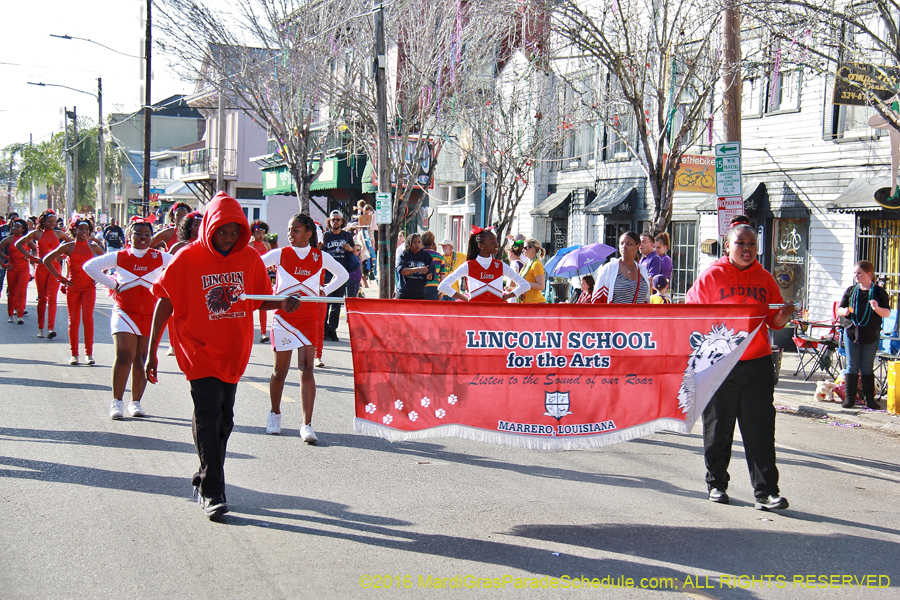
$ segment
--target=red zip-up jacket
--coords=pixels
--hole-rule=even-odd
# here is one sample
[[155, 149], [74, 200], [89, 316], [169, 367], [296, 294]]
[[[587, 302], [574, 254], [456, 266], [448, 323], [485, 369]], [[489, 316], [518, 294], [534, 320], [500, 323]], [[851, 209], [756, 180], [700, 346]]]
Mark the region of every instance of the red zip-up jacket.
[[[685, 300], [685, 304], [774, 304], [783, 302], [780, 289], [771, 274], [756, 261], [743, 271], [731, 264], [730, 259], [726, 256], [716, 261], [700, 275], [688, 292]], [[743, 354], [741, 361], [759, 358], [771, 354], [771, 347], [768, 335], [768, 327], [779, 329], [773, 321], [778, 310], [769, 310], [765, 321]]]

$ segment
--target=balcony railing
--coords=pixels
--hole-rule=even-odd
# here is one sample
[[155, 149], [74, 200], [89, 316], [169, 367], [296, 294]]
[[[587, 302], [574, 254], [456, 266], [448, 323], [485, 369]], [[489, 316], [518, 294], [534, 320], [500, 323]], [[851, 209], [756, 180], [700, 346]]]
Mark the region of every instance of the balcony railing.
[[[182, 170], [182, 179], [196, 179], [216, 177], [218, 172], [218, 148], [200, 149], [182, 153], [180, 160], [180, 166]], [[227, 149], [224, 151], [223, 172], [224, 177], [237, 177], [237, 150]]]

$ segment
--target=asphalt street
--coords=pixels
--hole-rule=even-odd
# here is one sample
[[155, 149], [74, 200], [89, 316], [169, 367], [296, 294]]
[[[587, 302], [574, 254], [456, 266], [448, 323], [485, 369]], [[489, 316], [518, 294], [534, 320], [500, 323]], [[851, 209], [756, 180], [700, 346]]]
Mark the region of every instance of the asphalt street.
[[[326, 343], [325, 368], [317, 369], [318, 397], [313, 422], [321, 441], [314, 447], [299, 440], [298, 376], [294, 369], [288, 379], [282, 436], [265, 435], [271, 349], [255, 343], [251, 363], [237, 392], [236, 423], [225, 468], [230, 512], [221, 523], [210, 522], [191, 499], [190, 476], [198, 466], [190, 430], [191, 405], [187, 384], [172, 357], [160, 356], [160, 384], [149, 387], [143, 402], [147, 418], [108, 420], [113, 349], [108, 326], [109, 300], [97, 294], [95, 366], [69, 366], [64, 296], [57, 319], [58, 339], [37, 339], [33, 285], [25, 325], [0, 323], [0, 591], [2, 598], [673, 598], [771, 599], [900, 598], [900, 437], [868, 427], [834, 426], [835, 420], [785, 409], [778, 413], [777, 438], [782, 490], [792, 507], [780, 512], [756, 512], [740, 441], [735, 441], [729, 506], [706, 500], [700, 424], [688, 435], [665, 433], [592, 451], [538, 452], [452, 439], [396, 444], [353, 433], [353, 378], [345, 323], [338, 331], [342, 341]], [[794, 390], [799, 404], [811, 402], [813, 384]]]

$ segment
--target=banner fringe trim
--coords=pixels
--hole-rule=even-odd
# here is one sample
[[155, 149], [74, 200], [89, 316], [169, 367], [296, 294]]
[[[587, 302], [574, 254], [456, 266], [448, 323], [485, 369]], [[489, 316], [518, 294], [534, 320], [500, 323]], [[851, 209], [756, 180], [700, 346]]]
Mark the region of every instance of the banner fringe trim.
[[416, 431], [403, 431], [357, 417], [354, 420], [354, 431], [366, 435], [384, 438], [391, 442], [417, 441], [445, 437], [461, 438], [473, 441], [534, 450], [580, 450], [605, 447], [663, 431], [678, 433], [689, 433], [686, 422], [671, 418], [662, 418], [625, 429], [602, 433], [564, 436], [542, 436], [526, 435], [500, 431], [491, 431], [458, 424], [445, 425]]

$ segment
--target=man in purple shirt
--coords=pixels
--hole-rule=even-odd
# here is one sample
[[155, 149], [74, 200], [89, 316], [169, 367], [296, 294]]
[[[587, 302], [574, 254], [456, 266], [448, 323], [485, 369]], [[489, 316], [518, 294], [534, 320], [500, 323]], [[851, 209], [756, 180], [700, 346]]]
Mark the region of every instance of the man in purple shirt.
[[655, 242], [654, 237], [649, 233], [645, 232], [641, 234], [640, 252], [642, 256], [641, 265], [645, 265], [650, 275], [651, 280], [657, 275], [662, 274], [662, 267], [660, 258], [656, 252], [655, 247]]

